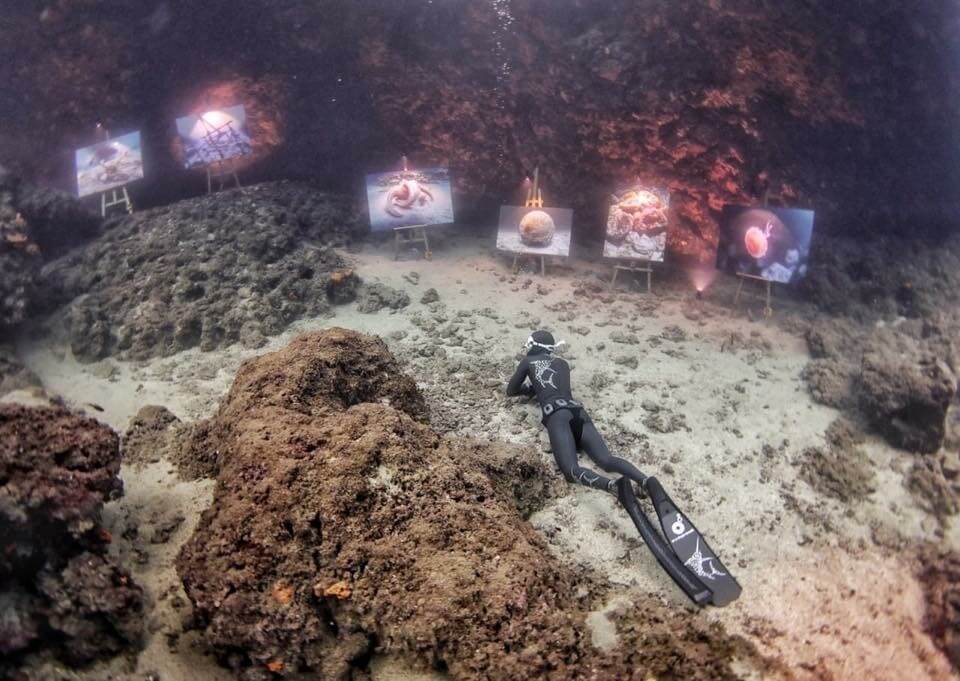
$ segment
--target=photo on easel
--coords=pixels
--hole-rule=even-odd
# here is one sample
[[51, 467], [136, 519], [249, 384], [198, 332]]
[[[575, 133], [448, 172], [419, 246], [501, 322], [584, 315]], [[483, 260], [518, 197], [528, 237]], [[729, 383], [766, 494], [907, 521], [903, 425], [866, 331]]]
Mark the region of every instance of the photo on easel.
[[500, 250], [524, 255], [550, 255], [568, 257], [570, 252], [573, 213], [572, 209], [535, 207], [501, 206], [496, 248]]
[[814, 222], [814, 212], [809, 210], [763, 207], [726, 206], [723, 211], [720, 225], [717, 255], [717, 269], [731, 273], [759, 278], [772, 282], [788, 284], [796, 283], [806, 275]]
[[136, 131], [77, 150], [75, 154], [75, 163], [78, 191], [78, 196], [83, 197], [104, 192], [127, 184], [144, 177], [140, 132]]
[[605, 258], [663, 262], [666, 248], [669, 217], [670, 195], [667, 189], [649, 188], [636, 183], [619, 190], [613, 195], [606, 226], [603, 254]]
[[405, 170], [366, 175], [366, 189], [371, 229], [376, 232], [415, 226], [454, 223], [454, 214], [449, 169], [437, 167], [418, 170]]
[[242, 104], [209, 111], [201, 114], [184, 116], [176, 120], [176, 129], [183, 148], [184, 163], [186, 168], [215, 165], [253, 152], [252, 141], [248, 129], [245, 111]]

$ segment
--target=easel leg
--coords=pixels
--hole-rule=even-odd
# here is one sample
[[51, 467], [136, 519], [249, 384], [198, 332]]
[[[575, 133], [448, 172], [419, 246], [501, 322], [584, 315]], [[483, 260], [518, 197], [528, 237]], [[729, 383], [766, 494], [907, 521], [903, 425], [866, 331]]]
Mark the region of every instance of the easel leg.
[[519, 264], [519, 254], [515, 254], [512, 266], [512, 272], [513, 274], [517, 274], [519, 270], [518, 266]]
[[123, 185], [122, 190], [128, 214], [133, 214], [133, 206], [126, 188], [127, 187]]
[[764, 311], [764, 316], [768, 317], [772, 316], [771, 296], [772, 294], [772, 284], [770, 281], [766, 281], [766, 305]]
[[395, 229], [394, 235], [395, 233], [394, 252], [394, 259], [395, 261], [399, 259], [400, 248], [401, 242], [400, 231]]
[[421, 228], [420, 230], [425, 249], [424, 256], [426, 260], [432, 260], [432, 253], [429, 244], [428, 239], [427, 232], [425, 228]]
[[540, 256], [541, 272], [541, 276], [546, 276], [546, 260], [545, 256]]
[[744, 279], [740, 276], [738, 287], [735, 295], [734, 304], [738, 304], [744, 283]]
[[615, 288], [618, 275], [620, 269], [616, 266], [614, 266], [613, 276], [612, 277], [610, 285], [610, 288], [613, 289]]
[[647, 293], [650, 293], [652, 288], [652, 272], [649, 268], [646, 273], [647, 283]]

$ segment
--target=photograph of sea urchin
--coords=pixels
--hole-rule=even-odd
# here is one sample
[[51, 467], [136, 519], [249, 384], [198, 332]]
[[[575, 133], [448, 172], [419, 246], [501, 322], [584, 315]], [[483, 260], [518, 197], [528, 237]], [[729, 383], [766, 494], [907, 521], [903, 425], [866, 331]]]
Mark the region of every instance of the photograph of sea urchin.
[[523, 254], [569, 256], [573, 213], [572, 209], [554, 208], [541, 208], [510, 206], [501, 206], [496, 249], [510, 252]]

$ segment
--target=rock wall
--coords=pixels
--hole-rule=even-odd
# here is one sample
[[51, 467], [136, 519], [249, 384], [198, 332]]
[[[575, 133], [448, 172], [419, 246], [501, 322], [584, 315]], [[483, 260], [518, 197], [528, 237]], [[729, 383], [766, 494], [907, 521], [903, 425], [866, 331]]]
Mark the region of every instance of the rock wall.
[[739, 639], [728, 637], [719, 626], [666, 610], [658, 601], [643, 602], [619, 623], [624, 645], [609, 655], [592, 648], [585, 618], [604, 586], [560, 565], [519, 511], [539, 495], [540, 503], [556, 478], [535, 459], [509, 459], [495, 446], [442, 439], [426, 424], [425, 404], [413, 380], [403, 374], [381, 340], [336, 328], [297, 337], [286, 349], [244, 363], [205, 436], [206, 447], [219, 453], [215, 500], [179, 556], [177, 567], [207, 641], [242, 679], [270, 679], [310, 672], [326, 678], [361, 678], [374, 652], [403, 656], [416, 666], [444, 670], [454, 679], [520, 678], [595, 679], [661, 676], [696, 679], [734, 678], [733, 658], [764, 671], [769, 666]]
[[71, 186], [69, 149], [91, 143], [93, 120], [102, 119], [114, 130], [141, 127], [152, 150], [151, 179], [136, 188], [148, 203], [198, 189], [201, 178], [180, 172], [170, 148], [172, 118], [226, 89], [245, 100], [272, 149], [250, 172], [264, 176], [311, 176], [345, 190], [368, 168], [395, 162], [405, 152], [417, 163], [449, 163], [454, 169], [462, 217], [489, 217], [534, 166], [541, 165], [549, 201], [578, 209], [578, 231], [601, 228], [603, 207], [613, 183], [635, 177], [670, 187], [675, 197], [671, 249], [708, 258], [722, 202], [757, 201], [768, 188], [788, 202], [818, 207], [818, 231], [834, 232], [862, 224], [879, 209], [902, 211], [887, 227], [912, 233], [930, 224], [929, 214], [950, 215], [957, 198], [958, 77], [954, 62], [959, 12], [954, 4], [931, 0], [902, 5], [870, 0], [846, 7], [824, 0], [788, 4], [769, 0], [624, 0], [555, 2], [546, 0], [351, 3], [343, 0], [279, 0], [238, 4], [224, 1], [113, 2], [108, 12], [89, 2], [65, 1], [11, 6], [0, 31], [0, 85], [22, 95], [10, 104], [0, 142], [0, 155], [31, 176]]
[[10, 675], [31, 656], [52, 655], [71, 665], [81, 665], [137, 646], [142, 634], [142, 591], [131, 579], [129, 573], [106, 555], [111, 536], [99, 525], [103, 503], [121, 494], [119, 441], [115, 433], [97, 421], [59, 408], [31, 408], [0, 404], [0, 548], [0, 679]]

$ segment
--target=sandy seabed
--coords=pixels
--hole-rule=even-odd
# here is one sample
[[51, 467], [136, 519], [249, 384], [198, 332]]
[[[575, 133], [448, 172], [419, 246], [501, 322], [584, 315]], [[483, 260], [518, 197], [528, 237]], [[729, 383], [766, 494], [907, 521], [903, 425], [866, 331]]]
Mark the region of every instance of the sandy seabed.
[[[543, 326], [567, 341], [575, 391], [615, 451], [657, 477], [703, 532], [743, 586], [743, 596], [730, 607], [695, 612], [639, 540], [628, 517], [611, 498], [577, 486], [530, 518], [562, 561], [598, 571], [621, 589], [590, 619], [596, 647], [617, 646], [616, 625], [607, 617], [638, 591], [658, 595], [668, 605], [717, 622], [755, 643], [762, 653], [778, 659], [799, 679], [951, 679], [951, 665], [923, 631], [924, 599], [907, 558], [877, 539], [892, 535], [960, 548], [960, 535], [955, 528], [944, 529], [918, 507], [901, 480], [913, 457], [871, 437], [863, 448], [877, 472], [876, 491], [862, 501], [844, 503], [820, 494], [800, 478], [798, 459], [807, 447], [824, 445], [824, 432], [839, 412], [812, 402], [800, 377], [809, 355], [801, 335], [789, 331], [790, 304], [778, 305], [773, 319], [754, 321], [729, 305], [729, 281], [719, 280], [704, 302], [692, 300], [686, 287], [654, 277], [653, 296], [624, 285], [606, 303], [574, 294], [579, 283], [610, 278], [609, 265], [571, 262], [549, 268], [549, 277], [509, 273], [510, 256], [493, 252], [490, 242], [458, 237], [435, 251], [433, 261], [393, 261], [391, 243], [344, 255], [365, 279], [407, 291], [413, 303], [402, 311], [362, 314], [353, 306], [337, 307], [335, 317], [300, 321], [257, 351], [235, 346], [206, 354], [195, 350], [146, 362], [103, 361], [89, 366], [77, 363], [62, 340], [22, 339], [18, 352], [50, 391], [121, 431], [144, 404], [164, 405], [185, 421], [212, 416], [243, 360], [282, 346], [304, 331], [335, 325], [382, 336], [427, 396], [437, 427], [456, 435], [505, 440], [538, 448], [545, 462], [553, 464], [535, 406], [501, 396], [507, 369], [530, 331]], [[212, 498], [213, 480], [180, 481], [171, 461], [122, 468], [126, 496], [106, 507], [105, 523], [151, 600], [148, 647], [134, 660], [114, 660], [111, 673], [154, 674], [164, 681], [233, 678], [205, 653], [196, 632], [180, 633], [188, 606], [172, 562]], [[445, 678], [410, 670], [391, 659], [379, 659], [371, 666], [374, 680]], [[432, 316], [456, 321], [474, 343], [456, 343], [421, 322]], [[479, 342], [486, 358], [502, 358], [503, 374], [479, 376], [469, 370]], [[421, 349], [443, 345], [447, 358], [461, 358], [461, 371], [450, 372]], [[77, 679], [106, 679], [107, 667], [73, 675]], [[440, 303], [419, 302], [429, 287], [439, 291]], [[130, 527], [138, 527], [141, 542], [123, 538]]]

